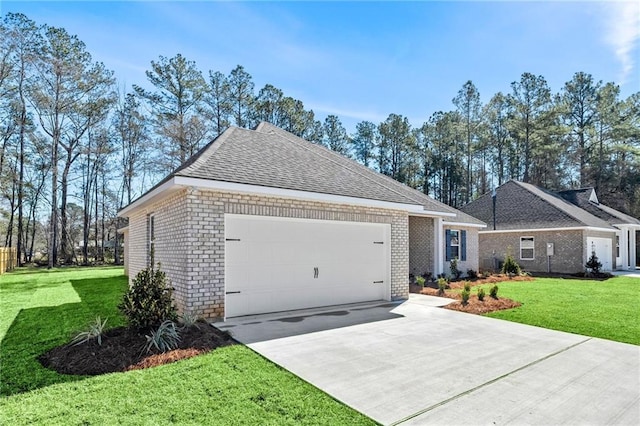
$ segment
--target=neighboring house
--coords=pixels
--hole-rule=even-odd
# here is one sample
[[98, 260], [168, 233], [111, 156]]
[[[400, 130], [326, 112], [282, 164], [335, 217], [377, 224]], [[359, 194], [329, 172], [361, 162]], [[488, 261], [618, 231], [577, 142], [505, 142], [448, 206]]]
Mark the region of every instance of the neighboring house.
[[599, 218], [605, 221], [617, 229], [616, 234], [614, 248], [614, 253], [616, 269], [623, 270], [629, 270], [637, 268], [637, 234], [640, 230], [640, 220], [600, 203], [594, 188], [590, 187], [574, 190], [570, 190], [562, 191], [558, 193], [561, 197], [579, 207]]
[[598, 203], [594, 191], [589, 189], [554, 193], [526, 183], [511, 180], [500, 186], [492, 193], [488, 193], [461, 208], [465, 212], [487, 223], [488, 229], [480, 231], [480, 268], [493, 269], [503, 260], [507, 252], [511, 253], [524, 270], [534, 272], [575, 273], [585, 271], [585, 264], [593, 252], [597, 255], [605, 271], [632, 268], [629, 259], [635, 259], [635, 230], [640, 229], [640, 221], [622, 213]]
[[120, 217], [129, 217], [126, 247], [127, 266], [130, 278], [149, 265], [151, 252], [172, 281], [175, 299], [180, 310], [195, 312], [211, 319], [373, 300], [391, 300], [408, 298], [408, 274], [430, 272], [436, 274], [448, 271], [450, 257], [459, 256], [459, 270], [478, 269], [478, 230], [486, 226], [480, 221], [325, 148], [306, 141], [268, 123], [262, 123], [254, 130], [230, 128], [141, 197], [119, 212]]

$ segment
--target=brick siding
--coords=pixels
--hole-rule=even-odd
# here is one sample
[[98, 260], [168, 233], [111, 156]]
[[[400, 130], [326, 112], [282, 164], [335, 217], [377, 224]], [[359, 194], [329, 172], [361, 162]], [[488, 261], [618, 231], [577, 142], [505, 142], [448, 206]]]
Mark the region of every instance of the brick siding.
[[[480, 234], [480, 256], [482, 267], [488, 269], [493, 263], [494, 257], [501, 261], [505, 258], [507, 251], [511, 253], [516, 261], [525, 271], [536, 272], [547, 272], [548, 263], [546, 243], [554, 243], [554, 254], [551, 258], [550, 271], [557, 273], [575, 273], [584, 271], [586, 240], [587, 236], [614, 238], [614, 232], [605, 232], [574, 230], [558, 230], [556, 231], [530, 231]], [[534, 236], [534, 260], [520, 260], [520, 237]]]
[[175, 299], [180, 310], [194, 312], [211, 319], [224, 317], [224, 266], [225, 246], [224, 213], [314, 219], [382, 223], [391, 223], [391, 299], [404, 299], [408, 297], [409, 247], [409, 219], [406, 212], [401, 211], [252, 195], [188, 188], [135, 212], [130, 216], [129, 247], [131, 277], [146, 266], [148, 232], [146, 226], [147, 214], [154, 213], [156, 242], [155, 259], [170, 278], [175, 289]]
[[421, 217], [411, 216], [409, 219], [409, 269], [410, 273], [416, 276], [421, 275], [428, 272], [433, 274], [434, 264], [434, 219], [429, 217]]

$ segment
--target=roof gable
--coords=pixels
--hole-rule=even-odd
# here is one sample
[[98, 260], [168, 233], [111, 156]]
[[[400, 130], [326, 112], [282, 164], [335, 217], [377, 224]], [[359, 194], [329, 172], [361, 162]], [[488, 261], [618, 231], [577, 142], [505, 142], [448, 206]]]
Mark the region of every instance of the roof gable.
[[581, 208], [612, 225], [631, 224], [636, 225], [640, 225], [640, 220], [617, 210], [602, 204], [599, 202], [594, 188], [584, 188], [580, 189], [560, 191], [558, 194], [564, 199]]
[[[496, 189], [496, 230], [535, 229], [552, 228], [585, 227], [612, 228], [608, 223], [553, 193], [526, 183], [510, 180]], [[493, 224], [493, 202], [491, 194], [487, 193], [476, 200], [462, 207], [461, 210], [490, 224]]]
[[450, 221], [485, 226], [481, 221], [433, 199], [422, 193], [319, 145], [309, 142], [266, 122], [262, 122], [253, 130], [232, 127], [202, 149], [153, 188], [157, 188], [174, 177], [185, 177], [287, 190], [300, 191], [419, 206], [427, 212], [451, 216]]

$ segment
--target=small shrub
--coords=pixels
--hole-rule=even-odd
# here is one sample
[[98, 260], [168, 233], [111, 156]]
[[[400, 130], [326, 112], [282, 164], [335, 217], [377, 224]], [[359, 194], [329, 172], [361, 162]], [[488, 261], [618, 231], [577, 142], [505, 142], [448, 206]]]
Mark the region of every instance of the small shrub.
[[592, 254], [585, 265], [592, 273], [592, 274], [596, 275], [600, 274], [600, 269], [602, 268], [602, 264], [599, 260], [595, 253], [592, 253]]
[[438, 290], [437, 295], [442, 297], [443, 296], [445, 295], [445, 289], [447, 288], [448, 284], [447, 280], [444, 278], [438, 278], [437, 282], [438, 286]]
[[152, 330], [150, 335], [146, 335], [147, 343], [144, 348], [146, 352], [151, 352], [153, 348], [163, 353], [177, 348], [180, 340], [179, 333], [173, 321], [165, 320], [156, 330]]
[[416, 278], [416, 282], [420, 287], [424, 288], [426, 280], [423, 276], [417, 276]]
[[468, 269], [467, 272], [467, 278], [471, 280], [474, 280], [478, 278], [478, 274], [476, 271], [472, 269]]
[[498, 287], [499, 286], [495, 285], [490, 288], [490, 296], [495, 299], [497, 300], [498, 298]]
[[193, 327], [195, 327], [199, 329], [199, 327], [198, 323], [201, 318], [200, 316], [193, 312], [184, 312], [181, 316], [181, 321], [182, 327], [183, 329], [187, 329]]
[[437, 279], [446, 279], [447, 277], [448, 276], [444, 273], [441, 273], [437, 275]]
[[465, 281], [464, 286], [465, 287], [463, 287], [465, 291], [470, 292], [471, 290], [471, 285], [469, 281]]
[[454, 280], [459, 280], [462, 274], [462, 271], [458, 269], [458, 261], [457, 256], [450, 261], [450, 268], [451, 276], [452, 276]]
[[70, 342], [76, 346], [87, 342], [95, 338], [97, 342], [101, 347], [102, 338], [107, 320], [102, 321], [98, 315], [93, 323], [90, 324], [88, 330], [80, 333]]
[[507, 252], [502, 268], [502, 273], [510, 275], [521, 275], [521, 269], [511, 254]]
[[465, 306], [469, 303], [468, 302], [470, 295], [470, 291], [469, 291], [465, 289], [461, 293], [462, 301], [462, 305]]
[[478, 288], [477, 292], [477, 296], [479, 301], [484, 301], [485, 295], [485, 290], [482, 288]]
[[139, 329], [149, 329], [158, 326], [167, 320], [175, 321], [177, 318], [177, 310], [173, 303], [172, 296], [173, 289], [165, 273], [159, 269], [154, 269], [152, 266], [139, 272], [134, 279], [131, 287], [124, 296], [122, 302], [117, 306], [125, 316], [130, 325]]

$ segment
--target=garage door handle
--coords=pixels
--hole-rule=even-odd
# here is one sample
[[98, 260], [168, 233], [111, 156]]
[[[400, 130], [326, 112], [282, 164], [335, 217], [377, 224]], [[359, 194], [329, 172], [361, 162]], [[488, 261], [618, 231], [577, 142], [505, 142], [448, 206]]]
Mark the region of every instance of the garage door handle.
[[382, 281], [374, 281], [373, 283], [375, 284], [382, 283], [384, 282]]
[[228, 295], [229, 294], [238, 294], [242, 292], [240, 291], [227, 291], [229, 292], [224, 293]]
[[319, 276], [319, 269], [318, 267], [314, 267], [314, 278], [318, 278]]
[[228, 238], [226, 238], [226, 241], [241, 241], [240, 239]]
[[372, 243], [377, 244], [384, 244], [384, 242], [382, 241], [375, 241]]

